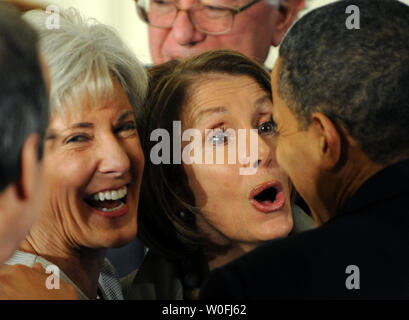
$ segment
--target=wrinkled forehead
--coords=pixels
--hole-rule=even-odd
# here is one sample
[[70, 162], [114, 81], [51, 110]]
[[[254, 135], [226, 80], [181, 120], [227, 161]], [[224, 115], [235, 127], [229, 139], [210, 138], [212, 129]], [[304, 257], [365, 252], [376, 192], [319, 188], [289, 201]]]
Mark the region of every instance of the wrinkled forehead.
[[213, 74], [207, 74], [194, 81], [185, 100], [184, 104], [181, 111], [181, 119], [184, 126], [194, 127], [197, 122], [215, 112], [222, 113], [230, 113], [229, 107], [232, 101], [237, 98], [238, 93], [246, 91], [250, 93], [246, 96], [250, 100], [255, 100], [262, 98], [258, 104], [263, 104], [265, 99], [270, 100], [271, 98], [268, 92], [259, 85], [256, 80], [249, 76], [245, 75]]

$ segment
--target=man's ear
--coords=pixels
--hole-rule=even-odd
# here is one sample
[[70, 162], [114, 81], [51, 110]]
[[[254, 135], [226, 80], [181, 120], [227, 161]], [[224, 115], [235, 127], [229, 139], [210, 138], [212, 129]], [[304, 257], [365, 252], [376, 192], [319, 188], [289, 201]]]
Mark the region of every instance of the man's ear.
[[21, 154], [21, 175], [19, 180], [17, 184], [17, 189], [19, 198], [23, 201], [29, 199], [33, 196], [38, 180], [40, 172], [39, 153], [38, 155], [40, 139], [38, 134], [31, 134], [26, 140], [23, 146]]
[[323, 167], [328, 170], [332, 170], [338, 165], [341, 160], [342, 152], [342, 137], [340, 132], [334, 123], [325, 115], [319, 112], [313, 113], [311, 118], [312, 120], [311, 124], [313, 127], [316, 135], [318, 135], [319, 143], [319, 148], [321, 163]]
[[299, 11], [305, 7], [305, 0], [287, 0], [282, 4], [275, 10], [275, 23], [273, 28], [273, 32], [271, 41], [271, 45], [276, 46], [280, 44], [282, 39], [296, 18]]

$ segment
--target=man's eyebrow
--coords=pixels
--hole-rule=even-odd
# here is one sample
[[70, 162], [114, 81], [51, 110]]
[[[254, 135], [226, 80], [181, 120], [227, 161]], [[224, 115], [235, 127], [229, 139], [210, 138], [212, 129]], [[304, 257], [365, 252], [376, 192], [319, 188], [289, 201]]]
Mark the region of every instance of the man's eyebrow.
[[258, 110], [265, 104], [266, 100], [270, 100], [270, 96], [266, 94], [266, 95], [263, 96], [256, 100], [256, 103], [255, 101], [254, 105], [256, 109], [257, 110]]
[[217, 106], [219, 107], [215, 107], [203, 110], [192, 116], [192, 123], [195, 124], [201, 121], [205, 115], [217, 113], [222, 113], [224, 114], [229, 112], [227, 108], [223, 106]]
[[120, 123], [121, 122], [131, 114], [135, 115], [133, 114], [135, 113], [131, 110], [127, 110], [129, 111], [125, 111], [122, 115], [120, 115], [117, 121], [117, 123]]

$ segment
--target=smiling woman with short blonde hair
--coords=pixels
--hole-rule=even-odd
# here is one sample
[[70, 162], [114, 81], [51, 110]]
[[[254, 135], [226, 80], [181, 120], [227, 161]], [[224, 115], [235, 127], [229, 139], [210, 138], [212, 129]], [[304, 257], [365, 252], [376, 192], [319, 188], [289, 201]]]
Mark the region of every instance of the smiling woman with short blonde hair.
[[50, 120], [45, 137], [44, 172], [46, 181], [44, 209], [38, 223], [33, 227], [20, 248], [7, 264], [24, 264], [31, 267], [38, 261], [44, 268], [55, 264], [60, 270], [61, 279], [73, 285], [81, 299], [123, 299], [120, 284], [113, 268], [105, 258], [106, 248], [124, 245], [135, 237], [137, 230], [137, 210], [144, 160], [137, 129], [137, 119], [146, 95], [147, 81], [145, 70], [112, 29], [94, 21], [86, 21], [74, 10], [60, 12], [60, 29], [48, 30], [44, 23], [47, 17], [46, 12], [36, 11], [27, 13], [25, 18], [37, 28], [40, 36], [40, 49], [49, 65], [51, 77], [51, 91]]

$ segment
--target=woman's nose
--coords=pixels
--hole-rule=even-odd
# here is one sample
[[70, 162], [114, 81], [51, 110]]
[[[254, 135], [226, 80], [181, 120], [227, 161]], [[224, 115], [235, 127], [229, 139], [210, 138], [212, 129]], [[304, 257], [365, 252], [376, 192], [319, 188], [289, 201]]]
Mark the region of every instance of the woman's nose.
[[130, 169], [130, 159], [126, 151], [120, 141], [114, 137], [109, 137], [111, 138], [104, 139], [103, 143], [99, 147], [99, 151], [98, 151], [100, 159], [99, 167], [99, 171], [104, 174], [108, 174], [114, 177], [120, 177], [126, 174]]
[[269, 168], [275, 165], [276, 161], [275, 156], [275, 147], [276, 146], [271, 143], [267, 143], [267, 142], [263, 137], [259, 135], [258, 140], [258, 159], [253, 163], [253, 167], [256, 168]]

